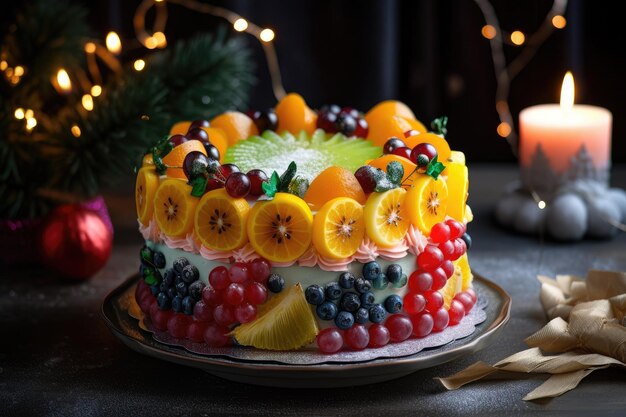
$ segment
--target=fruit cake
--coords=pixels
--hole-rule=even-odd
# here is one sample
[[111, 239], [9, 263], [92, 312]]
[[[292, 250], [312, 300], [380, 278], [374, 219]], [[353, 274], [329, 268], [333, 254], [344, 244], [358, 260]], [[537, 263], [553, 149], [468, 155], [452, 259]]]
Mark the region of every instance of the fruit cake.
[[433, 119], [428, 129], [402, 101], [384, 100], [365, 113], [352, 108], [328, 105], [313, 111], [299, 94], [290, 93], [266, 111], [228, 111], [210, 120], [183, 121], [174, 125], [167, 136], [154, 144], [144, 155], [136, 176], [136, 205], [139, 228], [146, 242], [140, 252], [140, 279], [135, 296], [152, 330], [216, 347], [234, 345], [273, 350], [316, 349], [324, 353], [377, 348], [412, 338], [422, 338], [459, 323], [477, 302], [466, 252], [472, 242], [466, 230], [472, 216], [468, 203], [468, 173], [463, 152], [451, 150], [445, 138], [447, 118]]

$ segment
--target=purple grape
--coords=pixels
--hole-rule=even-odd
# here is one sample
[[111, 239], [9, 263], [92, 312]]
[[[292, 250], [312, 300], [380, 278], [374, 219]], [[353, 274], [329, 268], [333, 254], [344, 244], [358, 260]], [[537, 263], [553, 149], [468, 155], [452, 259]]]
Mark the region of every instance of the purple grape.
[[189, 139], [193, 139], [198, 140], [204, 143], [208, 143], [209, 141], [209, 137], [207, 132], [204, 129], [197, 127], [193, 128], [189, 129], [189, 130], [185, 136]]
[[374, 191], [376, 187], [376, 168], [372, 166], [368, 165], [364, 165], [357, 169], [355, 176], [366, 194]]
[[169, 140], [172, 144], [175, 147], [183, 143], [188, 141], [188, 138], [183, 135], [177, 134], [170, 137]]
[[210, 127], [210, 122], [207, 120], [196, 120], [192, 121], [188, 129], [189, 131], [195, 128]]
[[383, 149], [383, 153], [386, 154], [392, 154], [395, 149], [403, 147], [406, 147], [406, 145], [403, 141], [396, 137], [390, 137], [385, 143]]
[[265, 172], [259, 169], [254, 169], [249, 171], [246, 175], [247, 175], [250, 181], [251, 185], [250, 190], [250, 194], [254, 196], [258, 196], [264, 194], [264, 191], [262, 187], [263, 183], [268, 181], [268, 178]]
[[241, 198], [247, 196], [250, 191], [251, 185], [250, 179], [247, 176], [247, 175], [241, 172], [234, 172], [228, 176], [225, 184], [225, 188], [228, 194], [232, 197], [237, 198]]
[[208, 158], [218, 161], [219, 161], [220, 157], [220, 153], [218, 149], [213, 145], [209, 143], [204, 143], [205, 150], [207, 154]]
[[192, 151], [187, 154], [183, 162], [183, 170], [188, 179], [193, 179], [201, 175], [206, 171], [208, 164], [208, 159], [202, 152], [198, 151]]

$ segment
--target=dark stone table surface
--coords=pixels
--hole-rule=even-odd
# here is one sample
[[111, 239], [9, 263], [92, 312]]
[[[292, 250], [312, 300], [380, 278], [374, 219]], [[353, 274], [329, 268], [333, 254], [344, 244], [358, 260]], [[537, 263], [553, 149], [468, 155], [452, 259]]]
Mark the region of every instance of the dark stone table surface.
[[[492, 364], [527, 347], [522, 340], [547, 323], [540, 302], [537, 275], [575, 274], [584, 276], [591, 268], [626, 271], [626, 233], [622, 232], [612, 240], [569, 243], [540, 242], [538, 237], [517, 235], [500, 229], [492, 220], [493, 207], [504, 188], [518, 176], [514, 165], [470, 164], [470, 203], [476, 218], [469, 229], [475, 242], [469, 254], [473, 270], [503, 287], [513, 297], [511, 317], [498, 340], [477, 353], [388, 382], [351, 388], [304, 390], [262, 387], [226, 381], [199, 370], [147, 357], [127, 348], [111, 332], [98, 314], [104, 297], [137, 270], [137, 255], [141, 239], [136, 228], [131, 186], [105, 195], [116, 229], [113, 253], [105, 268], [89, 280], [71, 285], [39, 267], [3, 267], [0, 278], [0, 416], [195, 415], [244, 415], [293, 416], [316, 415], [382, 415], [439, 416], [462, 415], [524, 415], [540, 413], [552, 416], [589, 415], [597, 416], [626, 415], [626, 372], [613, 368], [594, 372], [573, 391], [548, 401], [526, 402], [520, 398], [542, 383], [546, 376], [534, 375], [516, 380], [500, 378], [473, 383], [455, 391], [447, 391], [432, 378], [452, 375], [479, 360]], [[611, 185], [626, 188], [626, 166], [613, 168]]]

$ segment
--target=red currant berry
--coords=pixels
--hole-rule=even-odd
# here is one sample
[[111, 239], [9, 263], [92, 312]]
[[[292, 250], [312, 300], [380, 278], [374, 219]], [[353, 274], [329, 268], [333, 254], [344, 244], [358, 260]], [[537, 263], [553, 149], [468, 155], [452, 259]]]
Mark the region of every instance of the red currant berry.
[[250, 181], [250, 195], [255, 196], [259, 196], [264, 194], [265, 192], [262, 187], [262, 184], [268, 182], [269, 180], [265, 172], [259, 169], [252, 169], [246, 174]]
[[438, 332], [444, 330], [448, 326], [449, 322], [449, 312], [443, 307], [432, 313], [434, 322], [433, 328], [433, 332]]
[[370, 326], [368, 330], [369, 336], [369, 341], [368, 346], [372, 348], [377, 348], [382, 347], [388, 344], [390, 340], [390, 334], [388, 329], [383, 325], [379, 323], [375, 323]]
[[465, 226], [461, 223], [453, 219], [449, 219], [445, 221], [445, 223], [450, 229], [450, 239], [452, 239], [461, 238], [465, 232]]
[[366, 138], [369, 132], [369, 128], [368, 123], [364, 118], [360, 117], [356, 119], [357, 123], [357, 126], [355, 131], [354, 132], [354, 136], [356, 136], [360, 138]]
[[411, 149], [405, 146], [404, 147], [400, 147], [393, 150], [392, 153], [392, 154], [397, 155], [403, 157], [407, 159], [410, 159], [411, 155]]
[[430, 235], [430, 239], [434, 242], [439, 244], [447, 241], [450, 239], [451, 233], [450, 227], [445, 223], [437, 223], [432, 227]]
[[335, 113], [331, 111], [321, 112], [318, 117], [317, 122], [317, 128], [321, 129], [328, 133], [337, 133], [339, 130], [337, 126], [338, 113]]
[[355, 175], [364, 192], [368, 194], [374, 191], [376, 187], [377, 168], [369, 165], [364, 165], [357, 169]]
[[223, 302], [223, 291], [221, 290], [219, 291], [214, 288], [208, 286], [203, 289], [202, 294], [202, 299], [206, 305], [211, 306], [217, 306]]
[[433, 278], [433, 283], [431, 288], [433, 291], [437, 291], [441, 289], [445, 286], [447, 282], [447, 278], [446, 273], [443, 268], [439, 267], [432, 271], [431, 274]]
[[403, 300], [403, 309], [408, 313], [412, 315], [420, 313], [424, 309], [426, 305], [426, 301], [425, 297], [421, 294], [414, 293], [410, 292], [410, 293], [406, 294]]
[[455, 267], [452, 261], [448, 260], [444, 260], [440, 268], [442, 268], [446, 274], [447, 278], [449, 278], [453, 275], [455, 271]]
[[355, 324], [345, 332], [344, 337], [345, 344], [350, 348], [354, 350], [361, 350], [367, 347], [370, 338], [369, 333], [365, 326], [359, 324]]
[[432, 313], [436, 311], [442, 307], [444, 302], [443, 297], [441, 293], [437, 291], [430, 291], [425, 294], [426, 301], [426, 305], [425, 309]]
[[438, 155], [436, 148], [431, 144], [429, 143], [420, 143], [413, 148], [412, 153], [416, 156], [420, 154], [422, 154], [428, 157], [429, 161], [431, 161], [435, 159]]
[[184, 135], [179, 134], [175, 134], [177, 135], [174, 135], [169, 138], [169, 142], [175, 147], [183, 143], [188, 141], [188, 137], [187, 139]]
[[270, 262], [262, 258], [257, 258], [248, 264], [248, 276], [252, 278], [255, 281], [261, 283], [265, 285], [271, 272], [271, 266]]
[[433, 331], [434, 321], [432, 315], [427, 312], [420, 313], [422, 314], [415, 315], [411, 317], [411, 321], [413, 325], [413, 335], [419, 338], [427, 336]]
[[219, 266], [210, 271], [208, 279], [209, 283], [214, 289], [218, 290], [222, 290], [226, 288], [230, 283], [229, 273], [228, 269], [224, 266]]
[[168, 321], [167, 325], [167, 329], [170, 335], [176, 338], [182, 338], [186, 337], [189, 324], [190, 324], [190, 316], [182, 314], [174, 314]]
[[406, 147], [406, 145], [403, 141], [396, 137], [390, 137], [385, 143], [383, 147], [383, 153], [385, 154], [389, 154], [393, 153], [394, 150], [401, 147]]
[[466, 251], [466, 245], [462, 238], [458, 238], [453, 241], [454, 247], [454, 252], [452, 256], [451, 260], [456, 260], [460, 258]]
[[235, 172], [229, 175], [225, 183], [225, 188], [227, 192], [231, 197], [236, 198], [242, 198], [248, 195], [250, 191], [251, 187], [251, 183], [249, 179], [246, 174], [239, 172]]
[[231, 325], [235, 320], [233, 310], [232, 308], [224, 304], [219, 304], [221, 305], [216, 306], [213, 313], [214, 319], [216, 323], [220, 325], [227, 326]]
[[221, 347], [226, 346], [231, 344], [231, 339], [227, 335], [230, 331], [228, 327], [216, 323], [212, 323], [207, 326], [204, 335], [204, 340], [209, 347]]
[[454, 242], [449, 240], [447, 241], [439, 244], [438, 246], [441, 251], [443, 255], [445, 260], [450, 260], [451, 258], [454, 254]]
[[245, 290], [242, 284], [235, 283], [231, 283], [225, 290], [224, 299], [225, 303], [231, 306], [238, 306], [243, 302], [245, 294]]
[[449, 314], [449, 325], [454, 325], [458, 324], [462, 320], [465, 315], [465, 308], [461, 301], [454, 298], [451, 302], [450, 308], [448, 312]]
[[320, 331], [316, 339], [319, 350], [323, 353], [327, 353], [328, 354], [338, 352], [342, 348], [344, 343], [342, 334], [340, 330], [336, 328], [327, 328]]
[[219, 179], [215, 178], [209, 178], [207, 181], [205, 188], [205, 192], [211, 191], [216, 189], [223, 188], [224, 186], [224, 182]]
[[224, 164], [219, 167], [219, 170], [222, 176], [226, 179], [233, 173], [237, 172], [241, 172], [237, 165], [228, 163], [229, 164]]
[[209, 305], [204, 301], [200, 299], [194, 306], [193, 314], [194, 318], [198, 321], [205, 322], [209, 322], [213, 320], [213, 307]]
[[416, 270], [410, 275], [408, 283], [409, 289], [414, 292], [422, 293], [428, 291], [430, 291], [433, 283], [433, 278], [431, 274], [427, 272]]
[[464, 307], [465, 313], [466, 315], [470, 312], [474, 305], [474, 302], [471, 296], [465, 292], [462, 292], [455, 295], [454, 300], [456, 300], [462, 303]]
[[260, 283], [256, 282], [251, 282], [246, 286], [245, 291], [244, 299], [253, 305], [257, 305], [265, 303], [266, 299], [267, 299], [268, 291], [266, 287]]
[[423, 252], [418, 255], [417, 259], [417, 263], [420, 268], [425, 271], [430, 272], [434, 270], [440, 266], [444, 259], [443, 254], [437, 246], [428, 244], [425, 248]]
[[234, 308], [234, 316], [236, 320], [240, 323], [247, 323], [253, 321], [256, 317], [257, 312], [256, 307], [249, 303], [244, 303]]
[[172, 310], [159, 310], [154, 313], [150, 318], [152, 323], [157, 330], [162, 331], [167, 330], [168, 322], [171, 317], [175, 314]]
[[200, 343], [204, 341], [204, 336], [208, 324], [201, 322], [192, 322], [188, 327], [186, 338], [194, 342]]
[[465, 294], [466, 292], [472, 299], [474, 303], [475, 304], [477, 300], [477, 296], [473, 288], [469, 288], [465, 290]]
[[245, 283], [250, 279], [250, 275], [248, 269], [248, 264], [240, 262], [235, 262], [230, 268], [229, 274], [231, 282], [241, 284]]
[[388, 329], [390, 333], [390, 340], [393, 342], [401, 342], [409, 338], [413, 331], [413, 326], [410, 319], [406, 316], [402, 314], [393, 314], [386, 320], [385, 325]]

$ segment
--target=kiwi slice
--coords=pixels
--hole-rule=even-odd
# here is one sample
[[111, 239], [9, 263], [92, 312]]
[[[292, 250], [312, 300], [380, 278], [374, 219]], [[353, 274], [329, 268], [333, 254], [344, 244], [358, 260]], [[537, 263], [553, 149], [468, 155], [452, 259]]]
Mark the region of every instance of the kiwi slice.
[[253, 136], [228, 148], [223, 162], [236, 164], [243, 173], [253, 169], [261, 169], [269, 175], [274, 171], [281, 173], [285, 171], [291, 161], [296, 161], [298, 168], [298, 175], [311, 181], [322, 171], [331, 166], [341, 166], [353, 172], [368, 161], [381, 155], [383, 149], [364, 139], [358, 138], [349, 138], [341, 134], [328, 134], [319, 128], [311, 136], [303, 131], [299, 135], [295, 136], [288, 132], [280, 135], [272, 131], [266, 131], [260, 136]]

